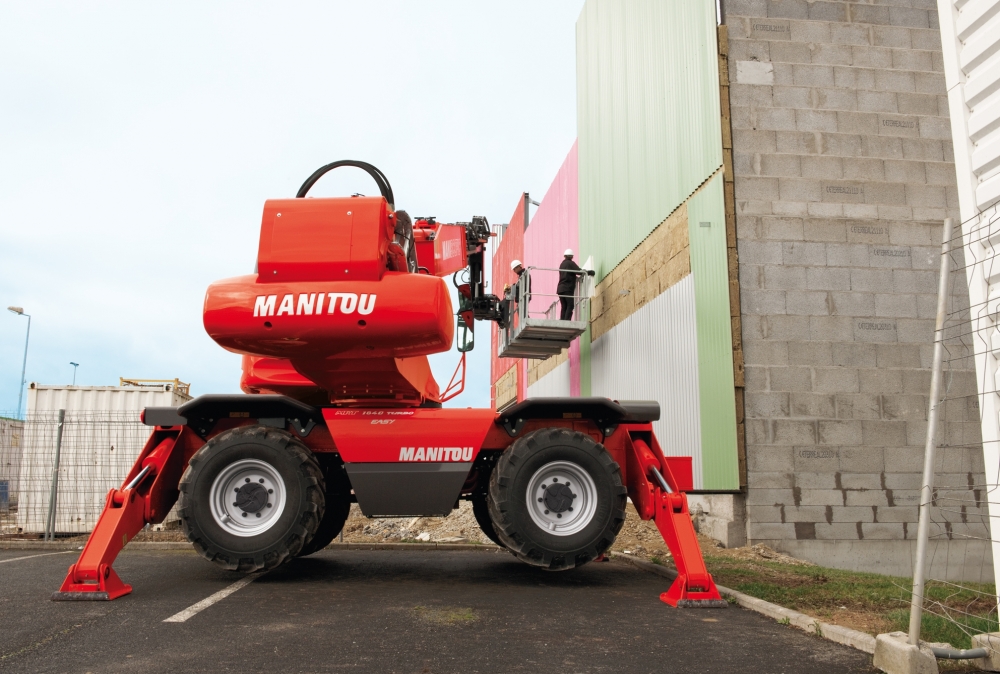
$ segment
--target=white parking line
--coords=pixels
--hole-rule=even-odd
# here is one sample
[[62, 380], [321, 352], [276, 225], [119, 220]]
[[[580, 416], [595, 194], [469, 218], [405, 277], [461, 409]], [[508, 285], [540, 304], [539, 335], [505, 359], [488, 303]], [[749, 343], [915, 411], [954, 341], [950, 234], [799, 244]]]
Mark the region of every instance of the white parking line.
[[70, 550], [66, 550], [68, 551], [53, 552], [13, 558], [8, 559], [0, 560], [0, 564], [5, 563], [12, 562], [45, 556], [64, 554], [72, 553], [79, 551]]
[[162, 622], [179, 623], [184, 622], [203, 610], [218, 602], [252, 582], [266, 572], [258, 572], [250, 574], [227, 587], [211, 595], [205, 599], [187, 608], [164, 620]]

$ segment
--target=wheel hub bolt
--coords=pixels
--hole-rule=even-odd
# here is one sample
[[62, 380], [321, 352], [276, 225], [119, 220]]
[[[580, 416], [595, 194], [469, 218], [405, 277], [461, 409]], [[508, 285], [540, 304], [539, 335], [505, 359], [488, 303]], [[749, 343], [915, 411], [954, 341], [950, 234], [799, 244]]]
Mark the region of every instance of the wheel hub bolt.
[[243, 517], [247, 517], [248, 515], [248, 513], [247, 512], [243, 512], [242, 515]]

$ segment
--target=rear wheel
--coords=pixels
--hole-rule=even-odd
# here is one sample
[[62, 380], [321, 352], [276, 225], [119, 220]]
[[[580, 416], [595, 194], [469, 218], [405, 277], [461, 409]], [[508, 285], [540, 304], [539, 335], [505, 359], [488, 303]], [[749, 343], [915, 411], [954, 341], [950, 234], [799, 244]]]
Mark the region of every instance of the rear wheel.
[[192, 457], [180, 483], [179, 512], [185, 534], [202, 556], [228, 569], [248, 572], [273, 568], [297, 555], [316, 533], [324, 514], [325, 504], [323, 476], [315, 456], [292, 435], [282, 430], [260, 426], [249, 426], [230, 430], [212, 439]]
[[626, 490], [622, 482], [620, 468], [603, 447], [586, 435], [564, 429], [541, 429], [516, 440], [502, 455], [491, 477], [488, 507], [493, 526], [501, 542], [524, 562], [552, 570], [564, 570], [590, 562], [610, 548], [625, 520]]

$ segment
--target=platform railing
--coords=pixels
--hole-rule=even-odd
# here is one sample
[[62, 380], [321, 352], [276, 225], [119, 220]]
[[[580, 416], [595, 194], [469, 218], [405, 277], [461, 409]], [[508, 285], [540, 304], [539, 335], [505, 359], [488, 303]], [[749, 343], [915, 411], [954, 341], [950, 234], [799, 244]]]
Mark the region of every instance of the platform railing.
[[[523, 271], [515, 285], [507, 289], [504, 296], [509, 308], [507, 325], [500, 329], [498, 352], [499, 357], [527, 357], [543, 359], [557, 354], [585, 331], [590, 319], [590, 300], [592, 279], [587, 270], [563, 270], [555, 268], [529, 267]], [[560, 294], [555, 291], [561, 274], [574, 274], [577, 278], [574, 294]], [[562, 320], [562, 299], [572, 298], [572, 311], [568, 320]]]

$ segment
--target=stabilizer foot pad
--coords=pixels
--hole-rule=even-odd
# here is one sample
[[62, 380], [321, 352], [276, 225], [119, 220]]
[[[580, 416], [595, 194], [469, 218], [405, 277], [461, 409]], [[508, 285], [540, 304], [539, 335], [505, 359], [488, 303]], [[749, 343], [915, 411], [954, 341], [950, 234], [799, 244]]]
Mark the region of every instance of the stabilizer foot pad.
[[680, 600], [676, 603], [677, 608], [728, 608], [729, 604], [726, 600], [719, 599], [719, 600], [711, 599], [713, 600]]
[[57, 591], [52, 594], [50, 598], [53, 601], [110, 601], [110, 597], [108, 592], [100, 591], [92, 592], [88, 591], [84, 592], [77, 591], [77, 592], [70, 591], [70, 592]]

